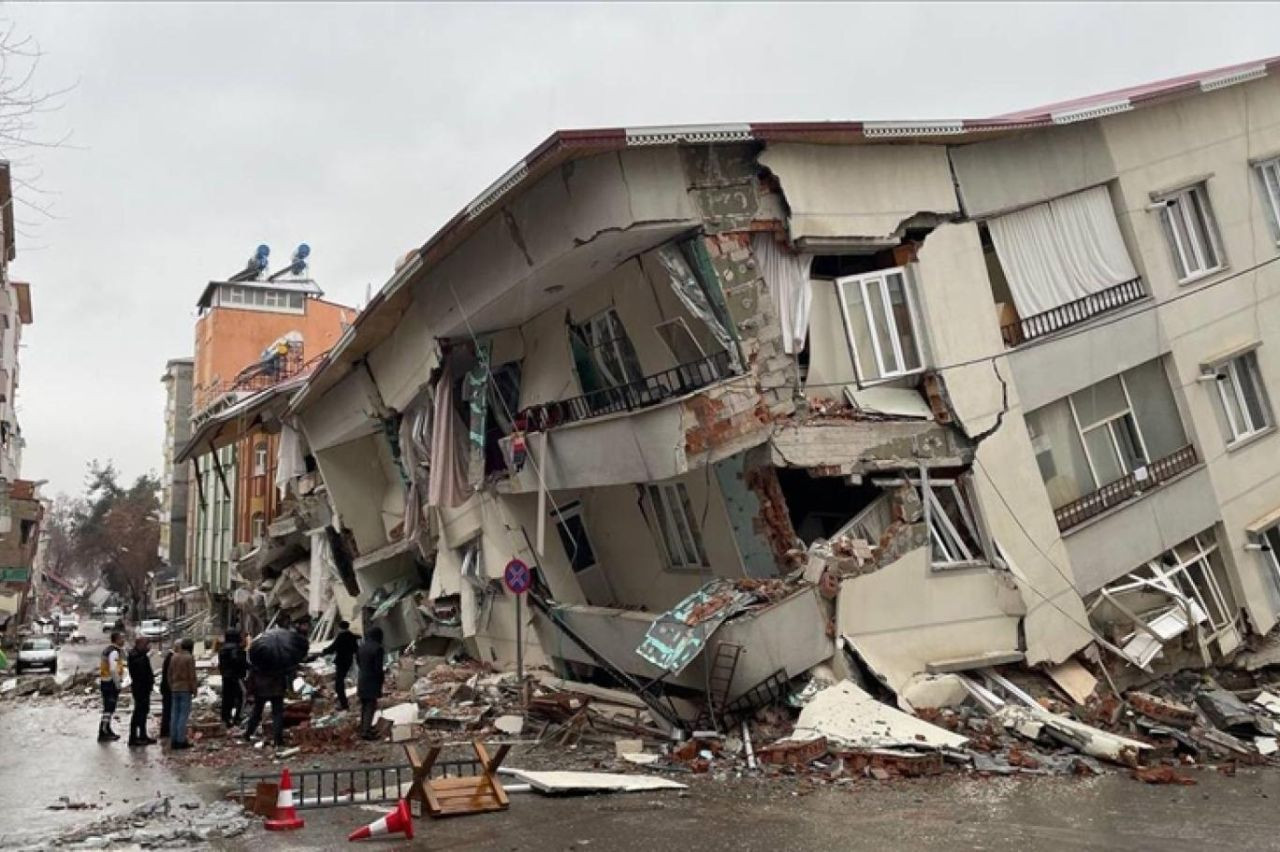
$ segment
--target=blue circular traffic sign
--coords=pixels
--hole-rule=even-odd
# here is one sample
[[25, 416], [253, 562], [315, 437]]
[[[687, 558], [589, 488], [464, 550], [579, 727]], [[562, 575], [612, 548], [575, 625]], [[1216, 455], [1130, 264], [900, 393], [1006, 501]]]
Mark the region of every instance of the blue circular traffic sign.
[[527, 564], [518, 559], [512, 559], [506, 566], [503, 573], [503, 580], [507, 588], [514, 594], [522, 594], [529, 590], [532, 580], [530, 570]]

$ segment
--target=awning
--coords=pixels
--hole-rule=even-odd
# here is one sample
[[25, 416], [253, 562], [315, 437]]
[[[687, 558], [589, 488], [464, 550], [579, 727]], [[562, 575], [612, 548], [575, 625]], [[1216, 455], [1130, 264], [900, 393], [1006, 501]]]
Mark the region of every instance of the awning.
[[207, 420], [175, 455], [174, 461], [178, 464], [232, 444], [241, 438], [250, 429], [261, 424], [272, 416], [278, 417], [286, 409], [291, 395], [306, 382], [307, 376], [301, 375], [283, 381], [267, 389], [256, 392]]

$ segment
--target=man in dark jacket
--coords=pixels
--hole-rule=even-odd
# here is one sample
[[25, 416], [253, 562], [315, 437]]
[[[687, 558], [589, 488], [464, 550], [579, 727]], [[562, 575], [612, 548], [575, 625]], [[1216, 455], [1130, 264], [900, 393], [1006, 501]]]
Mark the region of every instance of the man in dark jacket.
[[149, 639], [145, 636], [137, 636], [127, 658], [127, 667], [131, 680], [131, 693], [133, 702], [128, 741], [128, 746], [150, 746], [158, 741], [147, 736], [146, 721], [149, 714], [151, 695], [155, 682], [155, 678], [149, 657]]
[[383, 639], [383, 631], [378, 627], [373, 627], [359, 646], [357, 653], [358, 668], [357, 691], [361, 707], [361, 716], [360, 731], [363, 738], [369, 740], [377, 739], [373, 729], [373, 717], [376, 711], [378, 699], [381, 695], [385, 677]]
[[339, 622], [339, 631], [331, 643], [325, 647], [322, 653], [326, 655], [333, 653], [335, 657], [335, 688], [339, 707], [344, 710], [349, 709], [349, 702], [346, 693], [346, 681], [356, 655], [359, 645], [359, 639], [349, 630], [349, 622], [344, 620]]
[[241, 634], [234, 630], [228, 630], [218, 657], [218, 667], [222, 679], [221, 716], [224, 726], [229, 729], [240, 724], [244, 697], [243, 690], [243, 682], [248, 670], [247, 659], [241, 643]]
[[254, 699], [252, 710], [246, 724], [244, 736], [246, 741], [251, 740], [262, 719], [265, 703], [269, 700], [272, 706], [273, 740], [277, 749], [283, 745], [284, 714], [284, 698], [289, 680], [289, 671], [263, 671], [251, 666], [249, 680]]

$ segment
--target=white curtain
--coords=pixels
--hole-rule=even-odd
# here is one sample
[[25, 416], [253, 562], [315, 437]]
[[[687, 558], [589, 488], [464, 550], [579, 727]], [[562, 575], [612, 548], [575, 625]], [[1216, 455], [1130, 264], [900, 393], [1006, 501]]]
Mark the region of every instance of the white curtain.
[[773, 303], [778, 313], [783, 332], [783, 349], [788, 354], [793, 354], [803, 348], [808, 329], [812, 303], [809, 274], [813, 258], [812, 254], [794, 254], [783, 249], [770, 234], [756, 234], [753, 239], [752, 248], [759, 267], [768, 285]]
[[469, 454], [468, 430], [453, 405], [453, 367], [447, 364], [436, 384], [432, 425], [428, 494], [428, 506], [457, 506], [466, 500], [470, 492], [467, 476], [467, 462]]
[[286, 423], [282, 425], [278, 446], [275, 482], [280, 498], [285, 497], [292, 481], [305, 473], [305, 464], [300, 436], [293, 427]]
[[1027, 318], [1137, 277], [1120, 232], [1107, 188], [1097, 187], [992, 219], [987, 225], [1020, 317]]

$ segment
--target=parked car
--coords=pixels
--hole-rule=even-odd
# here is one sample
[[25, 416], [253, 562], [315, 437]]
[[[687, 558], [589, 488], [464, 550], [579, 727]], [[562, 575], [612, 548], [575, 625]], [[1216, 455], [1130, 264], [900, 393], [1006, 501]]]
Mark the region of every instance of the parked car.
[[15, 672], [20, 675], [24, 670], [34, 668], [47, 668], [52, 675], [57, 673], [57, 650], [51, 639], [43, 637], [35, 637], [24, 641], [20, 646], [15, 664]]
[[79, 629], [79, 624], [77, 620], [73, 618], [63, 618], [58, 623], [57, 630], [57, 634], [59, 638], [64, 640]]
[[140, 624], [137, 631], [138, 635], [146, 637], [153, 640], [165, 638], [169, 635], [170, 629], [168, 623], [160, 619], [145, 619]]
[[83, 644], [87, 642], [87, 635], [82, 631], [78, 629], [70, 634], [67, 641], [73, 644]]

